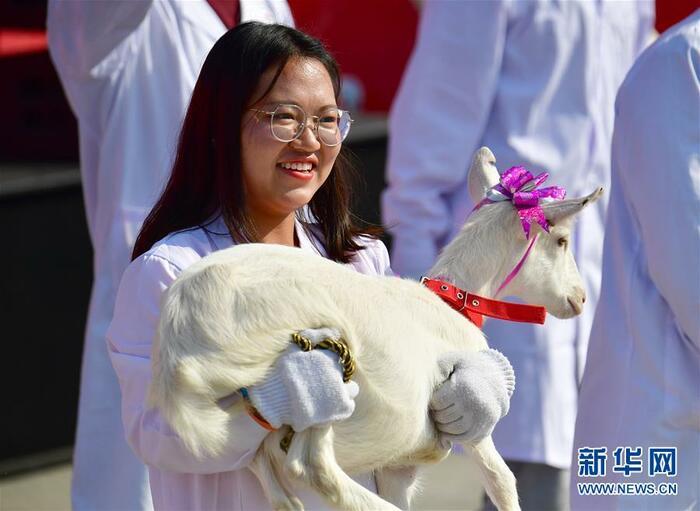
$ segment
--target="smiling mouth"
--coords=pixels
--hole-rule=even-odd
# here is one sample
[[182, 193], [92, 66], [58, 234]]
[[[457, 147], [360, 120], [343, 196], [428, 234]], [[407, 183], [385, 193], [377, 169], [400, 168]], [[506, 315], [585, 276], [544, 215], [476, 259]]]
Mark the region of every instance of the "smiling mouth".
[[286, 170], [290, 170], [303, 173], [311, 173], [314, 168], [314, 164], [307, 162], [284, 162], [277, 165]]

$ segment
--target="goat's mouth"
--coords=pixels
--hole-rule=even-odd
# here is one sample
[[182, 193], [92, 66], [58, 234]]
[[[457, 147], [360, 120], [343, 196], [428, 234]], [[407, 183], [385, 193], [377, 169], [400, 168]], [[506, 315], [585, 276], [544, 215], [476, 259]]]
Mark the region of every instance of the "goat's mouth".
[[573, 315], [576, 316], [582, 313], [583, 308], [582, 304], [570, 298], [566, 298], [570, 306], [574, 313]]

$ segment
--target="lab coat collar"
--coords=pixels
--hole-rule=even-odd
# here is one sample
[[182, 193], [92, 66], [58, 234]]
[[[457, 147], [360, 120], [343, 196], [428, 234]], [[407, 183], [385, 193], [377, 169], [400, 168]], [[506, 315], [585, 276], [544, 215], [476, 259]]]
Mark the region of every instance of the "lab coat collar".
[[[321, 231], [316, 223], [305, 221], [295, 217], [295, 232], [301, 249], [307, 251], [314, 253], [323, 257], [327, 257], [327, 253], [321, 241], [322, 237]], [[212, 250], [220, 250], [231, 247], [236, 244], [230, 234], [222, 216], [219, 214], [204, 224], [203, 223], [202, 228], [212, 245]]]

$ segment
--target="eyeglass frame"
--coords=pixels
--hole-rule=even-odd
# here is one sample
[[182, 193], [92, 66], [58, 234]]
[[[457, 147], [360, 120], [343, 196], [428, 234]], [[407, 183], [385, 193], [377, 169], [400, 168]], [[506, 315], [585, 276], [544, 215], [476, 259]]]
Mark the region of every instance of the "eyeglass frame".
[[[284, 143], [289, 143], [300, 138], [308, 126], [307, 122], [310, 119], [314, 122], [310, 128], [319, 142], [327, 147], [336, 147], [343, 143], [354, 122], [349, 111], [334, 107], [328, 108], [328, 110], [336, 110], [342, 114], [347, 113], [349, 120], [349, 124], [348, 131], [345, 136], [337, 143], [332, 145], [328, 144], [321, 139], [318, 133], [320, 116], [312, 115], [308, 115], [306, 111], [298, 105], [290, 103], [280, 103], [276, 105], [274, 110], [270, 111], [252, 108], [248, 110], [269, 116], [270, 120], [270, 131], [273, 137], [278, 141]], [[272, 120], [277, 109], [282, 106], [298, 108], [304, 115], [304, 121], [300, 123], [300, 128], [297, 135], [289, 140], [284, 140], [275, 135], [272, 123]]]

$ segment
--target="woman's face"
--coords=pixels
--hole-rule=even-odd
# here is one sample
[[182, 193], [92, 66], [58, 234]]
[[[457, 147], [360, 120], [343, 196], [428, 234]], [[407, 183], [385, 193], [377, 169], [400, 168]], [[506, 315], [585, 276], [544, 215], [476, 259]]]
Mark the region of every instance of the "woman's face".
[[[245, 188], [248, 212], [254, 217], [261, 215], [267, 217], [286, 217], [309, 202], [328, 177], [341, 146], [329, 147], [320, 143], [311, 129], [306, 128], [298, 139], [285, 143], [274, 138], [270, 129], [270, 117], [249, 110], [244, 115], [242, 122], [242, 175]], [[309, 116], [318, 115], [329, 107], [336, 107], [334, 90], [329, 73], [318, 60], [306, 58], [299, 58], [288, 61], [270, 92], [251, 108], [272, 112], [278, 104], [297, 104]], [[253, 97], [259, 97], [267, 88], [275, 75], [275, 69], [271, 68], [263, 74]], [[290, 169], [293, 163], [300, 169], [311, 167], [310, 172]]]

